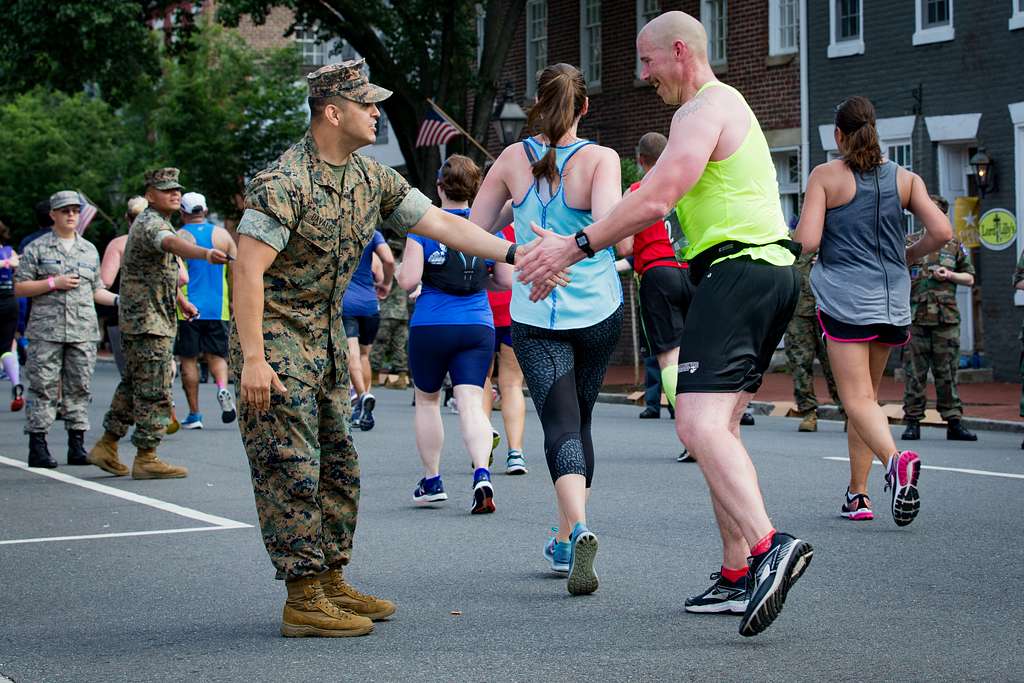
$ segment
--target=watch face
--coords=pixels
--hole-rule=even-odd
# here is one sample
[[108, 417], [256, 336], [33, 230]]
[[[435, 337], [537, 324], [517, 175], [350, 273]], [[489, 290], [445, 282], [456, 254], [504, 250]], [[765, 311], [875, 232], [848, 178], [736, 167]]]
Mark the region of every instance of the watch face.
[[576, 235], [576, 242], [579, 247], [585, 247], [588, 243], [588, 238], [584, 235]]

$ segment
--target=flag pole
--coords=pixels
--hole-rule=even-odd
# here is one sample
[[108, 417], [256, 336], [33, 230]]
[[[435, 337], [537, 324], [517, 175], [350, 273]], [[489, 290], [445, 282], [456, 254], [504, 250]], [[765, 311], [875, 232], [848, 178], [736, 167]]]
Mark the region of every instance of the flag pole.
[[83, 192], [77, 189], [78, 194], [79, 194], [87, 201], [96, 208], [98, 214], [109, 222], [116, 227], [116, 222], [101, 209], [96, 203], [92, 202], [90, 198]]
[[457, 123], [442, 109], [431, 99], [428, 98], [426, 100], [440, 115], [444, 117], [447, 122], [454, 127], [464, 136], [468, 139], [493, 162], [495, 159], [480, 143]]

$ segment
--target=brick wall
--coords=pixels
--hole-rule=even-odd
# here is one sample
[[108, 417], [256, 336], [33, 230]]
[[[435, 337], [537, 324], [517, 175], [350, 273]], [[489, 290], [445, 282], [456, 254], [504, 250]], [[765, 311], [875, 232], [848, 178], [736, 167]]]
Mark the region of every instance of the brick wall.
[[265, 23], [257, 26], [247, 14], [242, 17], [238, 26], [238, 30], [247, 43], [254, 48], [262, 49], [285, 47], [293, 43], [293, 37], [284, 37], [284, 34], [290, 26], [294, 19], [294, 14], [286, 8], [274, 7], [270, 12]]

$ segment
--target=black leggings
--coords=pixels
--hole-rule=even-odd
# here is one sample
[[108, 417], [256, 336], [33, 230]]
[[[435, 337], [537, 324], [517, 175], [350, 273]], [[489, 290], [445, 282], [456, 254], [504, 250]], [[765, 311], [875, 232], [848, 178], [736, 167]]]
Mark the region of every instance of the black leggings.
[[15, 336], [19, 313], [19, 308], [17, 300], [14, 296], [8, 296], [0, 293], [0, 356], [12, 351], [12, 346]]
[[611, 316], [594, 325], [580, 329], [550, 330], [512, 321], [513, 346], [544, 431], [546, 457], [552, 481], [569, 473], [585, 476], [587, 488], [591, 486], [594, 473], [594, 449], [591, 434], [592, 411], [604, 379], [608, 363], [620, 336], [623, 313], [621, 305]]

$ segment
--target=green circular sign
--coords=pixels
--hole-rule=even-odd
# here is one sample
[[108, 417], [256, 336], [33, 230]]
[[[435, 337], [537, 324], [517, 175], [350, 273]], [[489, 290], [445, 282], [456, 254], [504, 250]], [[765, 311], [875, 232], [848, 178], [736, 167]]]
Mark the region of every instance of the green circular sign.
[[982, 215], [978, 224], [978, 231], [981, 243], [987, 248], [995, 250], [1003, 250], [1010, 246], [1016, 238], [1017, 228], [1015, 217], [1011, 212], [1005, 209], [998, 208], [989, 210]]

